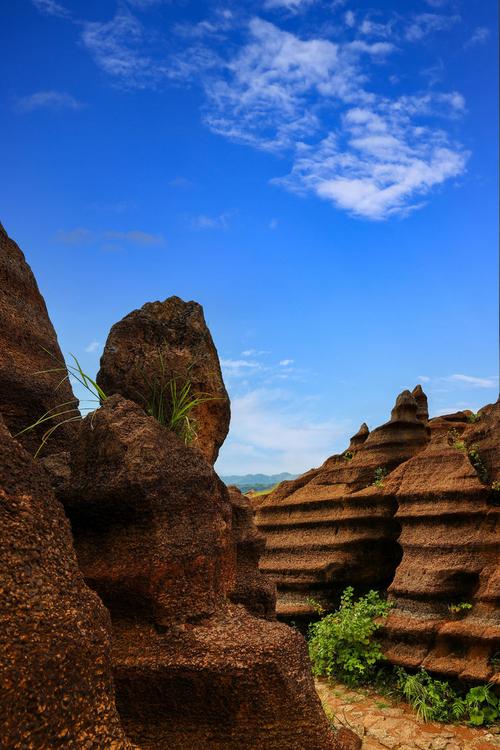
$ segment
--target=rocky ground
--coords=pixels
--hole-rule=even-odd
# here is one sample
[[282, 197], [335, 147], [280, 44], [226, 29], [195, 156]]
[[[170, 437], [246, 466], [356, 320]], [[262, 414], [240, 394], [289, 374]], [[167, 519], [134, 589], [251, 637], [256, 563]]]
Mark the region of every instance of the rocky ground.
[[362, 750], [493, 750], [500, 747], [500, 727], [496, 726], [485, 729], [450, 724], [426, 723], [420, 720], [409, 706], [403, 703], [394, 703], [390, 699], [371, 690], [352, 690], [343, 685], [321, 679], [316, 681], [316, 687], [326, 712], [337, 727], [345, 726], [353, 730], [363, 739]]

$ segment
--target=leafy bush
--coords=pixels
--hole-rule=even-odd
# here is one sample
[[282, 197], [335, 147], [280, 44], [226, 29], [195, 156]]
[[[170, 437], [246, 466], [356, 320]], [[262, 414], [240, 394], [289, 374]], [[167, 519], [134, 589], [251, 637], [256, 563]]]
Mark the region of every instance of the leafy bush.
[[339, 609], [309, 627], [309, 652], [313, 667], [313, 673], [317, 676], [324, 675], [338, 678], [350, 685], [356, 685], [366, 681], [373, 676], [376, 664], [385, 658], [378, 642], [373, 639], [373, 635], [382, 626], [376, 619], [387, 615], [391, 605], [380, 596], [378, 592], [372, 590], [355, 601], [353, 588], [349, 587], [343, 592]]
[[473, 413], [468, 414], [467, 417], [467, 422], [471, 423], [475, 423], [481, 420], [481, 415], [477, 413]]
[[381, 467], [377, 467], [375, 470], [374, 476], [374, 480], [373, 485], [378, 487], [382, 487], [384, 478], [387, 476], [387, 471], [385, 468]]
[[467, 453], [470, 461], [472, 465], [476, 471], [481, 482], [486, 483], [488, 480], [488, 472], [487, 468], [483, 462], [478, 449], [477, 445], [471, 445], [468, 449]]
[[349, 461], [353, 459], [354, 454], [352, 451], [348, 450], [346, 450], [342, 455], [342, 458], [343, 456], [344, 460]]
[[462, 697], [448, 682], [434, 679], [423, 669], [415, 674], [410, 674], [401, 668], [395, 668], [398, 691], [416, 711], [419, 716], [425, 721], [438, 721], [442, 722], [459, 721], [465, 721], [474, 726], [480, 726], [490, 724], [500, 719], [500, 711], [499, 700], [493, 691], [491, 685], [482, 685], [471, 688]]
[[462, 603], [450, 604], [448, 606], [449, 611], [453, 614], [458, 614], [465, 613], [465, 611], [472, 609], [473, 604], [466, 602], [460, 602]]

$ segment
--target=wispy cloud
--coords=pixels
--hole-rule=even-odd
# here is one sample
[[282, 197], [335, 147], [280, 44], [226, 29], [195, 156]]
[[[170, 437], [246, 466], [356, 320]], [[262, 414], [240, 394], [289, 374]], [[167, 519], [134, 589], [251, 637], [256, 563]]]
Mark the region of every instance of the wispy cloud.
[[191, 228], [195, 230], [225, 230], [229, 228], [229, 221], [232, 214], [231, 212], [224, 212], [220, 214], [213, 216], [201, 214], [191, 218], [190, 223]]
[[36, 9], [45, 14], [57, 17], [64, 18], [70, 18], [71, 14], [69, 10], [55, 0], [31, 0]]
[[94, 353], [99, 349], [100, 345], [101, 344], [97, 341], [92, 341], [85, 347], [85, 351], [88, 353]]
[[446, 378], [447, 381], [453, 383], [461, 383], [474, 388], [496, 388], [498, 385], [498, 377], [495, 376], [491, 377], [480, 377], [463, 374], [453, 374]]
[[294, 360], [292, 359], [284, 359], [279, 362], [280, 367], [281, 366], [284, 367], [288, 367], [294, 363]]
[[52, 90], [44, 90], [22, 97], [17, 98], [15, 102], [15, 108], [17, 112], [26, 113], [41, 109], [45, 109], [58, 111], [65, 110], [80, 110], [84, 105], [69, 93]]
[[449, 29], [461, 20], [459, 15], [447, 16], [448, 15], [429, 13], [423, 13], [414, 16], [407, 28], [405, 35], [407, 40], [414, 42], [419, 41], [431, 34], [440, 31], [444, 31]]
[[279, 471], [300, 472], [318, 464], [334, 452], [333, 443], [341, 438], [347, 439], [351, 427], [328, 419], [316, 419], [311, 415], [308, 401], [282, 389], [270, 388], [258, 388], [231, 399], [232, 420], [229, 437], [222, 449], [217, 469], [223, 473], [253, 472], [262, 471], [268, 473]]
[[[250, 374], [264, 369], [262, 364], [258, 362], [245, 359], [221, 359], [221, 365], [224, 375], [230, 378], [239, 377], [246, 377]], [[254, 353], [253, 350], [249, 350], [248, 356], [250, 356]]]
[[[160, 33], [152, 34], [124, 4], [110, 21], [83, 23], [82, 41], [99, 67], [119, 84], [131, 88], [155, 88], [168, 81], [199, 84], [204, 92], [203, 121], [211, 131], [234, 141], [290, 158], [289, 172], [273, 182], [295, 193], [310, 193], [331, 202], [336, 208], [365, 219], [380, 220], [396, 215], [403, 216], [424, 205], [428, 195], [436, 187], [465, 172], [468, 155], [465, 149], [449, 137], [445, 129], [427, 121], [432, 117], [458, 117], [465, 112], [465, 101], [459, 92], [423, 92], [393, 99], [370, 88], [372, 70], [387, 65], [401, 44], [421, 42], [432, 33], [453, 28], [461, 17], [431, 12], [410, 15], [369, 13], [360, 18], [348, 7], [343, 15], [345, 34], [354, 38], [332, 41], [326, 32], [302, 37], [261, 17], [248, 17], [243, 10], [212, 8], [205, 20], [177, 25], [169, 43]], [[193, 229], [227, 229], [229, 214], [215, 216], [202, 214], [190, 220]], [[301, 11], [314, 3], [307, 0], [264, 0], [262, 7], [289, 12]]]
[[123, 231], [117, 230], [111, 230], [95, 231], [81, 227], [70, 230], [60, 230], [56, 235], [56, 240], [62, 244], [71, 245], [87, 245], [92, 244], [98, 246], [102, 249], [117, 249], [116, 244], [110, 247], [108, 243], [123, 243], [135, 246], [152, 247], [160, 247], [165, 245], [165, 238], [160, 234], [154, 234], [138, 230]]
[[482, 44], [486, 42], [490, 35], [490, 30], [486, 27], [478, 26], [480, 27], [476, 27], [473, 33], [469, 39], [465, 42], [464, 47], [466, 49]]

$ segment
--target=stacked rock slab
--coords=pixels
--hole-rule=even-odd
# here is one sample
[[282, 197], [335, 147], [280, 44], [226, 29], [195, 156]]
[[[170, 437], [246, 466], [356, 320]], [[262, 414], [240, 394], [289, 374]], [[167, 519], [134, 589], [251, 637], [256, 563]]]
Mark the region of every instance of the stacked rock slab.
[[[40, 373], [60, 366], [63, 359], [57, 340], [56, 334], [48, 316], [47, 309], [32, 272], [22, 252], [0, 223], [0, 411], [11, 434], [15, 435], [33, 423], [51, 409], [65, 403], [64, 409], [74, 408], [77, 404], [68, 381], [61, 382], [61, 373]], [[47, 428], [47, 424], [18, 437], [22, 445], [32, 453], [36, 451]], [[65, 449], [72, 431], [69, 424], [55, 431], [48, 447], [54, 453]]]
[[2, 542], [0, 549], [0, 670], [1, 714], [0, 747], [10, 750], [42, 750], [61, 748], [87, 748], [91, 750], [125, 750], [132, 747], [126, 739], [116, 711], [110, 659], [110, 621], [108, 613], [96, 595], [86, 585], [78, 568], [68, 522], [60, 504], [54, 496], [46, 474], [17, 441], [13, 440], [0, 416], [0, 531]]
[[385, 629], [385, 652], [392, 662], [409, 667], [421, 667], [452, 677], [457, 676], [466, 680], [499, 681], [493, 658], [500, 652], [500, 537], [499, 532], [500, 492], [495, 484], [500, 478], [500, 406], [498, 402], [481, 410], [477, 416], [464, 412], [430, 420], [432, 438], [427, 448], [394, 471], [384, 484], [384, 493], [395, 499], [398, 507], [396, 517], [403, 528], [399, 539], [403, 552], [402, 560], [389, 591], [394, 605]]
[[[341, 747], [332, 736], [315, 693], [303, 639], [297, 632], [283, 624], [263, 618], [272, 616], [272, 592], [262, 586], [251, 592], [257, 578], [256, 549], [260, 543], [249, 528], [247, 512], [239, 498], [230, 499], [228, 491], [199, 451], [188, 447], [173, 433], [162, 427], [134, 403], [113, 395], [92, 417], [86, 417], [72, 453], [72, 478], [65, 492], [64, 502], [72, 524], [79, 562], [88, 583], [96, 590], [110, 610], [113, 623], [113, 664], [119, 713], [128, 736], [144, 750], [210, 748], [219, 750], [264, 747], [270, 750], [327, 750]], [[260, 618], [250, 613], [259, 609]], [[237, 570], [243, 559], [244, 570]]]
[[162, 302], [147, 303], [140, 309], [131, 312], [111, 328], [101, 360], [101, 368], [96, 379], [106, 395], [118, 394], [141, 405], [147, 411], [152, 400], [162, 388], [168, 394], [172, 380], [179, 390], [188, 382], [191, 386], [191, 394], [204, 399], [193, 411], [193, 417], [196, 422], [196, 434], [195, 444], [204, 454], [208, 461], [214, 463], [229, 429], [230, 411], [229, 400], [223, 381], [217, 352], [204, 318], [202, 306], [195, 302], [185, 302], [174, 296]]
[[390, 583], [401, 554], [397, 539], [400, 529], [394, 517], [396, 506], [394, 498], [381, 494], [377, 479], [425, 448], [429, 439], [428, 427], [422, 416], [424, 395], [417, 392], [420, 402], [407, 390], [398, 397], [389, 422], [370, 432], [364, 423], [344, 453], [332, 456], [320, 467], [292, 481], [283, 483], [261, 503], [256, 512], [256, 524], [266, 538], [266, 551], [261, 560], [261, 569], [278, 585], [278, 614], [294, 618], [312, 613], [311, 596], [329, 609], [337, 602], [339, 592], [349, 584], [358, 588], [385, 587]]

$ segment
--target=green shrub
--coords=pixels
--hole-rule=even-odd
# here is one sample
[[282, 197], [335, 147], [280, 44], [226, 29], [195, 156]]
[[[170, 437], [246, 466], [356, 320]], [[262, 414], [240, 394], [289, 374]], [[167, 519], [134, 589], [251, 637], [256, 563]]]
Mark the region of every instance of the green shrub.
[[448, 682], [435, 679], [422, 669], [415, 674], [410, 674], [401, 668], [395, 668], [397, 690], [416, 711], [419, 716], [425, 721], [449, 722], [454, 721], [465, 721], [474, 726], [480, 726], [490, 724], [500, 719], [499, 702], [490, 685], [482, 685], [471, 688], [465, 695], [460, 695]]
[[374, 633], [382, 626], [376, 619], [387, 615], [391, 605], [375, 591], [370, 591], [355, 602], [353, 588], [349, 587], [343, 592], [339, 609], [309, 627], [309, 652], [313, 667], [313, 673], [317, 676], [324, 675], [338, 678], [350, 685], [356, 685], [366, 681], [373, 676], [377, 663], [384, 659], [379, 643], [373, 639]]
[[472, 609], [473, 605], [467, 602], [460, 602], [462, 603], [450, 604], [448, 606], [449, 611], [453, 614], [458, 614], [463, 613], [468, 610]]
[[472, 465], [476, 471], [481, 482], [487, 483], [488, 479], [488, 472], [487, 468], [483, 462], [476, 444], [469, 446], [467, 453], [470, 461]]
[[353, 459], [354, 454], [352, 451], [348, 450], [346, 450], [342, 455], [342, 458], [343, 456], [344, 460], [349, 461]]
[[387, 475], [387, 469], [386, 469], [382, 467], [378, 467], [375, 469], [373, 485], [379, 487], [383, 487], [383, 481], [384, 479]]

